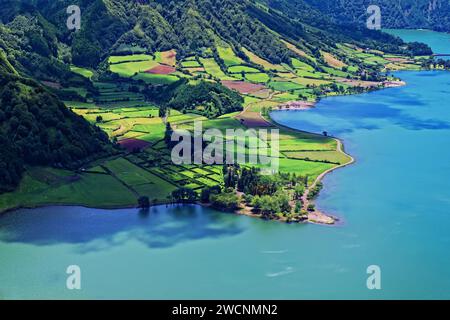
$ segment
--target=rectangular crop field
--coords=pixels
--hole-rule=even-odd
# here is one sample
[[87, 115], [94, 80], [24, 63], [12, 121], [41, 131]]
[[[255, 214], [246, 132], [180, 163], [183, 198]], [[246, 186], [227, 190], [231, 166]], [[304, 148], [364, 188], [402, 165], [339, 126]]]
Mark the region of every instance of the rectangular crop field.
[[220, 46], [217, 48], [219, 56], [224, 62], [226, 66], [231, 66], [243, 64], [244, 62], [241, 58], [237, 57], [231, 47], [220, 47]]

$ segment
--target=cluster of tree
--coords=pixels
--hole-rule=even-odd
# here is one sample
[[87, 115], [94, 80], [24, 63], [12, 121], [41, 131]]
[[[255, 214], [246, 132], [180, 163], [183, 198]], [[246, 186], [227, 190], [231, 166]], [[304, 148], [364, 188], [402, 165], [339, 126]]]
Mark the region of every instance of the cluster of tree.
[[226, 211], [234, 211], [239, 208], [240, 204], [240, 199], [235, 190], [230, 188], [223, 191], [220, 185], [216, 185], [218, 186], [209, 187], [202, 189], [201, 196], [200, 194], [200, 199], [202, 203], [209, 203], [215, 208], [219, 210]]
[[258, 195], [255, 196], [249, 195], [246, 196], [246, 201], [249, 205], [253, 207], [254, 211], [260, 212], [263, 216], [268, 217], [281, 213], [286, 215], [292, 213], [292, 207], [290, 203], [290, 198], [287, 193], [282, 191], [283, 190], [279, 190], [273, 194], [260, 196]]
[[[223, 191], [221, 187], [219, 185], [212, 187], [207, 187], [202, 190], [200, 197], [200, 201], [203, 203], [209, 203], [215, 208], [219, 210], [226, 211], [233, 211], [239, 208], [240, 200], [235, 191], [235, 190], [230, 189]], [[198, 196], [196, 192], [191, 189], [187, 188], [180, 188], [172, 192], [171, 197], [172, 201], [179, 203], [193, 203], [198, 200]]]
[[238, 165], [224, 165], [223, 168], [224, 184], [226, 188], [236, 188], [238, 191], [255, 196], [256, 195], [260, 196], [273, 194], [284, 188], [293, 188], [298, 185], [303, 186], [308, 186], [308, 177], [298, 176], [294, 173], [279, 173], [272, 175], [262, 175], [259, 168], [251, 167], [253, 168], [241, 167]]
[[6, 25], [0, 24], [0, 47], [6, 54], [9, 60], [14, 66], [18, 70], [22, 73], [26, 73], [31, 76], [38, 78], [49, 80], [54, 79], [66, 79], [76, 75], [71, 74], [70, 69], [62, 60], [58, 59], [58, 43], [55, 30], [40, 16], [34, 16], [28, 14], [26, 15], [18, 15]]
[[422, 65], [425, 68], [441, 69], [440, 68], [447, 70], [450, 70], [450, 60], [438, 59], [431, 59], [423, 62]]
[[23, 78], [14, 73], [4, 71], [11, 68], [4, 56], [0, 54], [0, 146], [2, 150], [0, 160], [0, 192], [11, 190], [19, 183], [25, 165], [48, 165], [75, 169], [87, 161], [99, 156], [104, 156], [114, 152], [115, 148], [110, 143], [107, 135], [97, 127], [91, 126], [88, 122], [65, 107], [58, 99], [32, 80]]
[[308, 200], [311, 200], [318, 196], [318, 195], [323, 187], [323, 186], [322, 182], [318, 182], [314, 187], [314, 188], [311, 189], [308, 194]]
[[[225, 187], [232, 190], [236, 190], [245, 194], [245, 202], [252, 207], [254, 211], [259, 212], [264, 216], [268, 217], [280, 213], [288, 216], [292, 211], [291, 199], [296, 202], [295, 213], [301, 213], [302, 201], [302, 197], [308, 185], [308, 177], [304, 177], [291, 173], [280, 173], [273, 175], [262, 175], [258, 168], [242, 168], [238, 166], [229, 166], [225, 165], [223, 168]], [[294, 193], [287, 192], [288, 189], [292, 189]]]
[[193, 84], [185, 83], [178, 87], [173, 93], [173, 95], [167, 105], [168, 107], [182, 111], [193, 111], [198, 112], [209, 118], [214, 118], [224, 114], [242, 110], [242, 106], [244, 101], [241, 95], [237, 92], [229, 89], [218, 83], [214, 83], [203, 81], [201, 81], [197, 84]]
[[216, 194], [212, 194], [210, 197], [210, 202], [213, 207], [220, 210], [225, 211], [233, 211], [239, 208], [240, 204], [240, 200], [238, 196], [234, 190], [229, 190], [229, 191], [221, 193]]
[[432, 49], [427, 45], [423, 43], [417, 42], [412, 42], [407, 44], [409, 52], [411, 56], [425, 56], [432, 55], [433, 53]]
[[200, 196], [200, 199], [202, 203], [209, 203], [212, 195], [215, 195], [221, 193], [222, 191], [221, 187], [219, 185], [215, 185], [217, 186], [209, 187], [202, 189]]
[[171, 195], [172, 195], [172, 200], [178, 203], [191, 203], [196, 201], [197, 200], [197, 196], [196, 192], [191, 189], [187, 188], [180, 188], [178, 189], [173, 191]]

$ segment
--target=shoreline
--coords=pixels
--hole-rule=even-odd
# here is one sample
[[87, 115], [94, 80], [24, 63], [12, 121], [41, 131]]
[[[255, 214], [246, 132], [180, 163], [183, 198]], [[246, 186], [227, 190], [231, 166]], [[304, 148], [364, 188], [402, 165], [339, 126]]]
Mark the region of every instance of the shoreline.
[[[66, 203], [66, 204], [46, 203], [37, 205], [23, 205], [2, 210], [0, 208], [0, 214], [4, 214], [23, 209], [35, 209], [55, 206], [66, 207], [80, 207], [90, 209], [108, 210], [139, 209], [136, 205], [99, 205], [91, 206], [83, 204]], [[328, 137], [337, 141], [337, 151], [341, 152], [349, 157], [350, 161], [327, 170], [321, 173], [315, 180], [313, 184], [308, 187], [302, 197], [303, 201], [303, 209], [307, 209], [308, 205], [315, 203], [314, 199], [308, 200], [307, 197], [310, 191], [329, 174], [338, 169], [346, 167], [357, 162], [353, 156], [345, 152], [343, 141], [336, 137], [330, 136]], [[303, 220], [299, 219], [294, 220], [269, 218], [266, 220], [276, 221], [286, 223], [306, 223], [322, 225], [335, 226], [340, 219], [337, 217], [323, 212], [318, 209], [313, 212], [308, 212], [307, 218]], [[272, 107], [271, 111], [306, 111], [312, 108], [315, 108], [318, 102], [291, 101]], [[323, 137], [323, 135], [289, 127], [281, 124], [272, 119], [269, 114], [268, 119], [261, 114], [261, 118], [269, 124], [287, 130], [300, 133], [305, 133]], [[249, 217], [263, 219], [262, 215], [253, 213], [249, 209], [250, 207], [245, 206], [242, 208], [238, 209], [231, 213], [238, 215], [244, 215]], [[149, 208], [160, 206], [179, 205], [198, 205], [204, 207], [211, 208], [220, 211], [209, 204], [198, 202], [192, 203], [162, 203], [151, 205]], [[387, 83], [383, 83], [384, 87], [379, 87], [379, 90], [403, 86], [407, 85], [405, 81], [394, 81], [395, 85], [391, 82]], [[280, 106], [286, 106], [293, 103], [297, 106], [276, 110]], [[249, 106], [246, 107], [236, 118], [243, 114]], [[269, 96], [266, 100], [270, 100], [272, 95]]]
[[[315, 204], [316, 197], [308, 201], [308, 196], [312, 189], [316, 187], [318, 183], [322, 181], [327, 175], [337, 170], [354, 164], [356, 160], [353, 156], [345, 151], [345, 147], [343, 141], [339, 138], [332, 136], [328, 136], [337, 142], [337, 150], [350, 158], [350, 161], [346, 163], [338, 165], [323, 172], [316, 178], [313, 184], [308, 187], [302, 197], [303, 203], [303, 210], [306, 210], [310, 204]], [[316, 209], [315, 211], [309, 212], [306, 222], [314, 224], [325, 225], [335, 225], [341, 220], [337, 217]], [[294, 107], [277, 109], [278, 105], [271, 108], [272, 112], [293, 111], [306, 111], [313, 108], [316, 108], [318, 101], [314, 102], [302, 102], [298, 101]], [[302, 130], [286, 126], [274, 120], [269, 113], [268, 116], [268, 120], [261, 114], [262, 117], [274, 125], [278, 127], [300, 133], [307, 133], [323, 137], [323, 135]], [[383, 86], [378, 88], [380, 90], [402, 87], [407, 85], [406, 81], [400, 80], [398, 81], [388, 81], [382, 82]], [[281, 106], [290, 105], [286, 103]]]
[[[343, 142], [339, 138], [330, 136], [329, 138], [334, 139], [337, 143], [337, 151], [341, 152], [349, 157], [350, 157], [350, 161], [344, 164], [341, 164], [335, 167], [329, 169], [323, 172], [315, 179], [314, 183], [309, 186], [305, 191], [302, 197], [303, 203], [303, 210], [307, 210], [308, 206], [311, 204], [315, 204], [315, 199], [308, 200], [308, 196], [311, 190], [316, 187], [319, 182], [321, 182], [326, 175], [331, 173], [336, 170], [346, 167], [355, 163], [356, 162], [355, 158], [351, 155], [345, 152], [344, 146]], [[339, 220], [339, 218], [323, 212], [319, 210], [314, 210], [316, 211], [308, 213], [308, 217], [307, 221], [308, 223], [324, 225], [335, 225]], [[271, 118], [269, 113], [269, 118], [272, 123], [277, 126], [290, 130], [301, 133], [306, 133], [321, 136], [320, 134], [308, 132], [306, 131], [288, 127], [279, 123]], [[275, 112], [280, 111], [287, 111], [285, 110], [274, 110]], [[316, 104], [315, 104], [309, 108], [314, 108]]]

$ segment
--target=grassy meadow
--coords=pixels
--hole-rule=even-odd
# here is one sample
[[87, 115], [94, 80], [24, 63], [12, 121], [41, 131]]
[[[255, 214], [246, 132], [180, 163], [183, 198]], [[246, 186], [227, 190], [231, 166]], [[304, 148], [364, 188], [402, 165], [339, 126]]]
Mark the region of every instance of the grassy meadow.
[[[267, 128], [274, 129], [275, 125], [268, 122], [263, 113], [286, 102], [304, 100], [315, 102], [319, 97], [335, 94], [331, 85], [340, 85], [343, 94], [352, 92], [352, 84], [341, 80], [351, 78], [363, 82], [357, 75], [358, 67], [354, 62], [356, 58], [364, 65], [394, 70], [419, 68], [420, 60], [401, 60], [399, 56], [364, 50], [348, 44], [338, 44], [336, 52], [320, 52], [320, 56], [314, 55], [306, 49], [284, 41], [286, 48], [295, 55], [289, 64], [274, 64], [245, 48], [239, 48], [248, 59], [240, 58], [232, 46], [222, 42], [217, 48], [218, 60], [214, 58], [212, 50], [205, 50], [203, 54], [178, 58], [176, 52], [172, 50], [150, 54], [114, 55], [106, 59], [109, 71], [119, 77], [120, 81], [101, 79], [92, 70], [71, 66], [73, 72], [91, 81], [94, 92], [85, 88], [72, 87], [61, 89], [76, 92], [83, 100], [65, 99], [66, 106], [107, 133], [110, 138], [122, 143], [138, 141], [146, 145], [140, 152], [122, 150], [113, 158], [99, 159], [77, 171], [37, 167], [28, 169], [17, 191], [0, 195], [0, 206], [2, 210], [22, 206], [33, 206], [51, 204], [70, 204], [97, 207], [120, 207], [136, 205], [139, 197], [146, 196], [154, 203], [165, 203], [169, 201], [171, 192], [182, 187], [191, 188], [199, 194], [203, 188], [223, 184], [222, 167], [213, 165], [174, 165], [171, 159], [171, 152], [164, 142], [166, 120], [180, 129], [193, 130], [195, 121], [202, 121], [203, 129], [218, 129], [225, 135], [227, 129]], [[181, 78], [185, 77], [194, 84], [202, 79], [209, 81], [229, 81], [256, 84], [257, 90], [244, 94], [244, 111], [223, 115], [216, 119], [208, 119], [198, 114], [170, 110], [167, 119], [159, 118], [159, 106], [149, 102], [143, 92], [146, 86], [170, 85]], [[294, 173], [314, 179], [326, 170], [347, 163], [352, 159], [337, 149], [337, 142], [332, 138], [280, 128], [279, 153], [280, 171]], [[243, 147], [234, 149], [247, 155], [255, 154], [251, 140], [245, 142]], [[151, 73], [157, 67], [170, 67], [177, 71], [165, 74]], [[268, 141], [259, 140], [259, 145], [267, 145]]]

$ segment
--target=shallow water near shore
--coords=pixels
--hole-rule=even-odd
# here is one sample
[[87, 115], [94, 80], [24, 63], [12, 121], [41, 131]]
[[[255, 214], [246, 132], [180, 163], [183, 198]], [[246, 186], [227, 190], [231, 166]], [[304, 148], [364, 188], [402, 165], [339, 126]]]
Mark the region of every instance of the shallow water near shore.
[[[347, 151], [356, 158], [356, 164], [332, 173], [325, 178], [325, 187], [318, 200], [319, 209], [342, 218], [343, 224], [333, 227], [280, 223], [223, 213], [196, 206], [154, 207], [147, 214], [135, 209], [115, 210], [100, 210], [75, 207], [52, 207], [12, 212], [0, 216], [0, 298], [61, 298], [214, 299], [301, 299], [320, 298], [343, 299], [349, 298], [370, 299], [450, 298], [450, 178], [450, 151], [447, 147], [450, 136], [450, 109], [447, 102], [450, 91], [450, 72], [403, 72], [398, 75], [408, 82], [408, 86], [359, 95], [324, 99], [313, 110], [273, 112], [273, 118], [284, 125], [315, 132], [327, 131], [343, 139]], [[66, 290], [66, 267], [77, 264], [82, 270], [82, 289], [77, 291]], [[367, 268], [371, 265], [379, 265], [382, 271], [382, 291], [371, 291], [366, 288]]]

